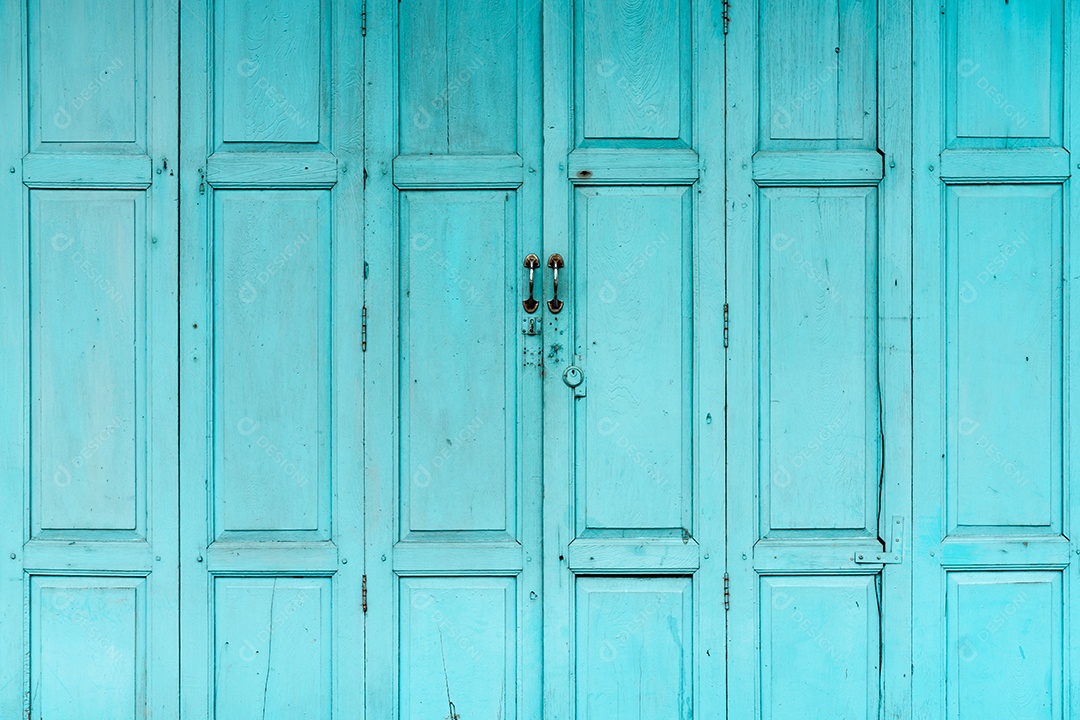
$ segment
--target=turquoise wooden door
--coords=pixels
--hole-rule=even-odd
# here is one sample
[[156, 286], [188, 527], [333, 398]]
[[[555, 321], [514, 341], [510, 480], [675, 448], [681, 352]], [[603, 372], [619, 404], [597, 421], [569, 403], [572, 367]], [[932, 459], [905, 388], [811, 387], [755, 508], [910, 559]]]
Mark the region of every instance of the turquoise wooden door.
[[512, 0], [486, 5], [407, 0], [368, 8], [367, 46], [366, 417], [368, 568], [367, 708], [371, 717], [714, 717], [724, 712], [723, 507], [723, 124], [708, 119], [722, 115], [723, 27], [718, 4], [685, 2], [556, 4], [544, 7]]
[[1076, 48], [1080, 7], [1074, 0], [1001, 3], [949, 2], [941, 10], [917, 7], [915, 125], [914, 173], [915, 225], [915, 525], [912, 540], [915, 580], [913, 618], [918, 635], [913, 666], [915, 718], [1068, 718], [1080, 715], [1076, 678], [1080, 659], [1077, 522], [1080, 512], [1074, 463], [1080, 443], [1077, 431], [1078, 306], [1076, 292], [1080, 207], [1074, 189], [1080, 119]]
[[366, 47], [366, 279], [365, 430], [367, 558], [367, 716], [383, 718], [537, 717], [541, 704], [541, 372], [546, 268], [532, 273], [541, 310], [525, 312], [529, 272], [522, 263], [528, 254], [541, 254], [541, 162], [540, 7], [515, 0], [481, 3], [404, 0], [368, 4]]
[[728, 555], [730, 590], [728, 694], [730, 717], [770, 719], [911, 717], [908, 677], [911, 665], [909, 524], [911, 494], [910, 247], [910, 9], [904, 4], [841, 0], [832, 3], [736, 0], [731, 6], [727, 80], [728, 164], [727, 269], [730, 334], [728, 366]]
[[185, 2], [182, 16], [181, 303], [181, 528], [180, 547], [181, 711], [184, 718], [356, 718], [362, 714], [363, 471], [361, 459], [362, 285], [361, 193], [363, 184], [359, 7], [344, 0]]
[[724, 202], [723, 23], [721, 3], [659, 0], [644, 2], [560, 2], [544, 6], [544, 256], [558, 252], [566, 261], [558, 276], [562, 312], [546, 314], [544, 330], [544, 717], [562, 719], [723, 717], [725, 712], [724, 505]]
[[5, 719], [177, 717], [177, 323], [177, 8], [171, 3], [102, 0], [91, 5], [34, 0], [0, 3], [0, 152], [3, 168], [0, 191], [4, 259], [0, 266], [0, 556], [0, 713]]
[[1076, 516], [1070, 458], [1076, 456], [1074, 304], [1080, 205], [1070, 196], [1080, 118], [1077, 0], [915, 3], [904, 0], [491, 0], [291, 0], [210, 2], [4, 0], [0, 5], [0, 304], [0, 718], [59, 718], [688, 718], [1065, 718], [1080, 716]]

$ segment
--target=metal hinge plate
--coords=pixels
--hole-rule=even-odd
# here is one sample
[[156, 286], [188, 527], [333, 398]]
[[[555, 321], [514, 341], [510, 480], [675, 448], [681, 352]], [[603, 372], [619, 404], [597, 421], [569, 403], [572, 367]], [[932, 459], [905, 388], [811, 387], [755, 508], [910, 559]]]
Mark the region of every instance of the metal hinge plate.
[[729, 348], [729, 306], [726, 302], [723, 307], [723, 344], [724, 348]]
[[724, 606], [725, 610], [730, 610], [730, 580], [729, 576], [726, 572], [723, 577], [724, 589], [723, 596], [724, 602]]
[[362, 576], [362, 613], [368, 613], [367, 590], [367, 579], [366, 574]]
[[730, 4], [729, 0], [723, 0], [723, 13], [722, 17], [723, 21], [723, 30], [724, 36], [728, 34], [730, 22]]
[[366, 352], [367, 346], [367, 313], [366, 304], [362, 308], [361, 344], [362, 352]]
[[855, 551], [854, 562], [858, 564], [898, 564], [902, 562], [903, 558], [902, 552], [904, 535], [904, 520], [902, 516], [894, 516], [891, 525], [891, 538], [888, 549], [884, 550], [876, 549]]
[[366, 37], [367, 28], [366, 25], [366, 3], [363, 4], [361, 11], [361, 33], [362, 37]]

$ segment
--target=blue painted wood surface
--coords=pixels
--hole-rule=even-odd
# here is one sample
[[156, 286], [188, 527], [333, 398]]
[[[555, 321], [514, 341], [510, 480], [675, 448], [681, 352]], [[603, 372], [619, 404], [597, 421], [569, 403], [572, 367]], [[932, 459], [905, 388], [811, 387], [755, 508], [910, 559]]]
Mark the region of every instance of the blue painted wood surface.
[[363, 711], [363, 593], [362, 316], [364, 270], [361, 219], [363, 177], [362, 63], [357, 4], [344, 0], [188, 3], [182, 17], [181, 80], [181, 387], [180, 608], [183, 717], [278, 718], [358, 717]]
[[[0, 718], [593, 718], [947, 718], [1078, 717], [1079, 625], [1072, 471], [1077, 319], [1071, 291], [1080, 209], [1070, 190], [1080, 115], [1076, 0], [949, 1], [928, 6], [901, 0], [578, 0], [574, 2], [293, 0], [209, 2], [6, 0], [0, 1], [0, 369]], [[536, 313], [526, 312], [528, 253], [537, 254]], [[557, 253], [559, 312], [551, 310]]]
[[138, 0], [77, 4], [35, 0], [0, 3], [0, 128], [3, 171], [0, 199], [5, 260], [0, 275], [0, 364], [0, 536], [4, 545], [0, 584], [0, 716], [15, 718], [111, 718], [178, 717], [178, 381], [177, 377], [178, 7]]

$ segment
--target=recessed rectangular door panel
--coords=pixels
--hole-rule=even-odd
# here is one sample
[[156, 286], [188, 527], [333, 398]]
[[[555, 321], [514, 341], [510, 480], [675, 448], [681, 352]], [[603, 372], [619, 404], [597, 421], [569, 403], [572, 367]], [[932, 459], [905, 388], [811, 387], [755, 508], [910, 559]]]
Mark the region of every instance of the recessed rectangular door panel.
[[330, 534], [330, 474], [328, 437], [331, 421], [331, 399], [328, 386], [319, 380], [330, 375], [330, 328], [332, 305], [330, 282], [331, 243], [329, 191], [238, 190], [216, 192], [214, 265], [215, 329], [215, 423], [221, 430], [214, 463], [215, 537], [246, 532], [306, 534], [310, 538], [327, 539]]
[[221, 576], [215, 578], [213, 590], [214, 672], [216, 680], [215, 715], [219, 717], [256, 718], [277, 714], [295, 718], [322, 718], [331, 716], [332, 657], [334, 648], [331, 619], [331, 582], [329, 578], [235, 577]]
[[32, 480], [34, 536], [64, 531], [115, 530], [145, 535], [146, 426], [144, 422], [146, 369], [146, 286], [138, 269], [145, 265], [145, 195], [144, 191], [66, 190], [34, 190], [29, 193], [32, 217], [30, 256], [31, 386], [36, 388], [32, 413], [37, 461]]
[[[111, 0], [107, 2], [73, 5], [57, 0], [31, 0], [23, 4], [27, 33], [24, 48], [31, 80], [27, 87], [29, 94], [29, 143], [34, 150], [49, 152], [119, 151], [129, 153], [146, 153], [153, 128], [148, 126], [148, 92], [153, 85], [147, 72], [158, 69], [157, 58], [147, 56], [158, 43], [150, 31], [159, 18], [150, 0]], [[168, 47], [155, 49], [175, 55], [174, 38]], [[11, 128], [19, 123], [13, 117]]]
[[[804, 718], [809, 707], [824, 717], [871, 718], [877, 712], [880, 690], [876, 681], [879, 676], [879, 609], [875, 579], [868, 575], [840, 576], [817, 575], [811, 576], [762, 576], [759, 602], [761, 631], [760, 669], [762, 687], [758, 717], [774, 720]], [[795, 676], [806, 679], [798, 682], [790, 681]], [[835, 678], [844, 678], [844, 683], [836, 683]]]
[[[519, 276], [520, 259], [515, 252], [517, 192], [493, 190], [415, 191], [401, 194], [402, 244], [399, 300], [401, 309], [401, 375], [408, 382], [402, 389], [400, 412], [403, 469], [400, 486], [402, 539], [417, 538], [416, 532], [481, 532], [516, 539], [517, 500], [520, 482], [517, 407], [522, 362], [517, 347], [520, 334], [516, 321], [521, 307], [509, 279]], [[447, 352], [446, 335], [459, 338], [454, 352]]]
[[587, 396], [579, 401], [578, 458], [575, 476], [579, 534], [592, 530], [661, 529], [689, 528], [693, 510], [691, 457], [693, 380], [691, 316], [683, 310], [692, 304], [690, 193], [686, 187], [619, 187], [580, 187], [575, 196], [578, 218], [572, 264], [576, 271], [572, 306], [566, 310], [579, 320], [580, 332], [589, 338], [584, 354], [588, 362]]
[[762, 188], [759, 246], [760, 288], [759, 352], [763, 362], [760, 414], [769, 421], [762, 429], [762, 523], [765, 534], [788, 531], [836, 530], [870, 534], [877, 518], [880, 447], [880, 418], [876, 337], [877, 279], [877, 200], [874, 188], [785, 188]]
[[579, 639], [575, 649], [576, 687], [576, 717], [601, 717], [615, 713], [618, 717], [638, 720], [658, 716], [689, 717], [693, 699], [693, 591], [691, 579], [686, 577], [654, 578], [586, 577], [577, 582], [575, 633]]
[[513, 577], [402, 577], [399, 588], [401, 645], [397, 661], [399, 677], [398, 698], [404, 717], [421, 717], [463, 714], [468, 710], [482, 716], [511, 718], [519, 716], [518, 693], [514, 691], [518, 686], [516, 581]]

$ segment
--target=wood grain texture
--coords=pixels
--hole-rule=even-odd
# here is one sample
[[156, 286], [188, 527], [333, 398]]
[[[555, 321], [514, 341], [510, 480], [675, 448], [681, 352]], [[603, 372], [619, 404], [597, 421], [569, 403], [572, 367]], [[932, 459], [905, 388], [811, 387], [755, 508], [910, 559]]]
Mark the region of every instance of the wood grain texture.
[[1, 207], [8, 261], [3, 264], [0, 330], [5, 379], [0, 398], [0, 467], [4, 476], [0, 497], [5, 562], [0, 571], [0, 715], [16, 717], [88, 716], [113, 718], [178, 717], [177, 319], [177, 78], [178, 8], [129, 0], [71, 6], [56, 2], [2, 3], [0, 146], [4, 169]]
[[[539, 5], [518, 0], [471, 4], [444, 0], [406, 0], [368, 5], [366, 56], [367, 201], [366, 206], [368, 332], [364, 442], [367, 506], [368, 656], [387, 659], [366, 665], [368, 717], [524, 717], [542, 705], [541, 619], [541, 336], [522, 333], [527, 277], [522, 258], [540, 252], [541, 111]], [[536, 297], [546, 300], [548, 276], [544, 267], [535, 275]]]
[[[901, 561], [882, 566], [857, 563], [859, 553], [883, 553], [892, 514], [907, 514], [911, 495], [910, 438], [911, 207], [909, 194], [911, 127], [907, 7], [903, 3], [839, 2], [830, 4], [733, 2], [726, 54], [731, 68], [757, 63], [759, 73], [731, 72], [727, 75], [727, 300], [731, 307], [727, 410], [730, 597], [728, 663], [730, 717], [793, 718], [813, 712], [830, 717], [910, 714], [908, 683], [912, 635], [905, 609], [911, 598], [909, 567]], [[826, 677], [842, 676], [850, 683], [823, 698]]]
[[329, 80], [326, 70], [330, 49], [328, 39], [330, 2], [326, 0], [275, 0], [255, 2], [242, 1], [216, 4], [212, 28], [217, 52], [214, 65], [216, 132], [219, 143], [314, 143], [327, 139]]
[[181, 175], [180, 217], [184, 233], [181, 268], [181, 530], [182, 716], [206, 717], [359, 715], [364, 701], [362, 586], [364, 572], [362, 415], [364, 402], [361, 324], [363, 302], [363, 111], [359, 6], [350, 0], [309, 0], [301, 3], [186, 3], [182, 17]]
[[690, 4], [682, 0], [586, 0], [577, 4], [576, 26], [579, 33], [578, 95], [583, 123], [580, 131], [582, 140], [610, 139], [659, 140], [688, 139], [687, 126], [689, 101], [687, 54]]
[[985, 5], [967, 0], [955, 0], [946, 4], [946, 39], [944, 45], [949, 71], [946, 75], [947, 146], [953, 147], [1009, 148], [1021, 144], [1055, 147], [1062, 144], [1062, 108], [1064, 81], [1063, 40], [1064, 0], [1045, 0], [1020, 4], [996, 3]]
[[[913, 706], [920, 715], [957, 718], [987, 713], [1058, 719], [1076, 714], [1078, 705], [1058, 664], [1078, 635], [1064, 620], [1080, 607], [1077, 597], [1061, 594], [1065, 578], [1075, 575], [1076, 554], [1067, 550], [1080, 497], [1075, 491], [1069, 458], [1076, 452], [1075, 353], [1067, 341], [1077, 330], [1069, 268], [1077, 249], [1065, 241], [1080, 220], [1071, 198], [1072, 161], [1066, 159], [1067, 141], [1080, 127], [1075, 109], [1065, 113], [1078, 89], [1062, 76], [1065, 48], [1075, 41], [1076, 25], [1062, 22], [1076, 13], [1075, 3], [1049, 0], [1021, 5], [948, 2], [943, 10], [920, 8], [914, 22], [925, 30], [915, 35], [914, 174], [916, 252], [914, 259], [915, 418], [913, 565], [914, 585], [913, 622], [923, 639], [914, 655]], [[992, 686], [980, 676], [992, 666], [999, 681]]]

